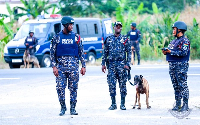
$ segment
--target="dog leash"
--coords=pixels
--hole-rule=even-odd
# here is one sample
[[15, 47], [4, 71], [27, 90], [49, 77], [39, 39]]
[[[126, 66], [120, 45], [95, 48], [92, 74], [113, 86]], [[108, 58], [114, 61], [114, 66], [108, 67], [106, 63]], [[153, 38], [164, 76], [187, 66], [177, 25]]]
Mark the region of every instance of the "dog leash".
[[127, 68], [128, 73], [127, 76], [128, 74], [128, 79], [129, 83], [133, 86], [135, 86], [135, 84], [131, 84], [133, 83], [129, 80], [131, 80], [131, 76], [130, 72], [131, 68], [130, 66], [128, 70]]

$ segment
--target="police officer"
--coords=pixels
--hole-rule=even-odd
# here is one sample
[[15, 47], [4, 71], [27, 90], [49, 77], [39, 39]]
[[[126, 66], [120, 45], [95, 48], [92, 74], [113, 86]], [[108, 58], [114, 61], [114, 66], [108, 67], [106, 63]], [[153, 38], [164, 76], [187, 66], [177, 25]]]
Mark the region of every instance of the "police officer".
[[66, 110], [67, 110], [65, 102], [65, 89], [68, 82], [68, 88], [70, 92], [70, 114], [73, 115], [78, 115], [78, 114], [75, 109], [77, 101], [77, 93], [79, 77], [79, 59], [81, 60], [82, 66], [80, 73], [85, 76], [86, 69], [86, 65], [84, 59], [83, 47], [81, 39], [79, 35], [73, 32], [72, 33], [74, 21], [75, 20], [71, 17], [67, 16], [62, 18], [61, 22], [64, 27], [64, 29], [56, 35], [53, 37], [50, 52], [51, 50], [50, 56], [52, 63], [53, 72], [56, 77], [56, 81], [57, 85], [56, 88], [59, 100], [61, 107], [60, 116], [64, 115]]
[[121, 22], [115, 22], [114, 26], [115, 34], [108, 37], [106, 39], [104, 42], [104, 51], [102, 59], [102, 72], [106, 73], [104, 72], [106, 71], [106, 67], [108, 68], [107, 83], [108, 81], [109, 90], [111, 98], [112, 103], [110, 107], [109, 106], [109, 110], [113, 110], [117, 109], [116, 100], [115, 98], [116, 94], [116, 83], [118, 79], [120, 90], [121, 98], [121, 102], [120, 109], [122, 110], [126, 110], [125, 103], [125, 97], [127, 93], [126, 85], [127, 77], [126, 70], [129, 69], [130, 65], [131, 55], [131, 46], [127, 37], [122, 35], [121, 36], [122, 24]]
[[[24, 44], [26, 46], [26, 50], [28, 50], [29, 48], [30, 56], [35, 56], [36, 46], [38, 45], [38, 41], [36, 37], [34, 37], [34, 31], [30, 30], [29, 32], [29, 36], [26, 37]], [[32, 63], [32, 69], [34, 67], [34, 63]]]
[[132, 23], [131, 24], [131, 30], [127, 33], [127, 37], [131, 36], [130, 37], [131, 45], [131, 49], [134, 55], [134, 61], [135, 59], [135, 52], [136, 52], [138, 60], [138, 65], [140, 65], [140, 49], [139, 45], [141, 33], [140, 32], [137, 28], [136, 30], [136, 23], [134, 22]]
[[[162, 50], [163, 54], [166, 55], [166, 59], [169, 63], [169, 72], [173, 86], [175, 94], [176, 105], [174, 106], [172, 110], [175, 111], [186, 111], [189, 109], [188, 104], [189, 94], [189, 90], [187, 84], [187, 73], [189, 65], [188, 60], [189, 62], [190, 50], [190, 42], [184, 35], [185, 31], [187, 31], [187, 26], [184, 22], [180, 21], [178, 21], [174, 23], [172, 27], [173, 29], [173, 36], [177, 37], [175, 38], [177, 39], [172, 40], [168, 46], [168, 48]], [[183, 106], [181, 107], [181, 100], [183, 97]]]

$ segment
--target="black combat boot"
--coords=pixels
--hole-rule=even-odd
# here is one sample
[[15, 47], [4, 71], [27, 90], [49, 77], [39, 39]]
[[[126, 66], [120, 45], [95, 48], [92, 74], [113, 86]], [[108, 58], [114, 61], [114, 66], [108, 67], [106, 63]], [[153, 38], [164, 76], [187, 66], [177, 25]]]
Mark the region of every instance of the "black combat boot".
[[189, 110], [188, 103], [188, 99], [184, 98], [183, 99], [183, 106], [181, 108], [180, 112], [187, 111]]
[[138, 65], [140, 65], [140, 59], [138, 59]]
[[71, 101], [70, 102], [70, 114], [73, 115], [78, 115], [78, 114], [75, 109], [76, 105], [76, 103]]
[[176, 100], [176, 105], [171, 109], [174, 111], [179, 111], [181, 107], [181, 100]]
[[125, 103], [125, 97], [121, 97], [121, 102], [120, 109], [122, 110], [126, 110]]
[[115, 96], [111, 96], [112, 103], [110, 107], [109, 106], [109, 110], [113, 110], [117, 109], [116, 101]]
[[67, 110], [65, 102], [65, 100], [62, 100], [61, 102], [60, 100], [61, 110], [59, 115], [62, 116], [64, 115], [66, 110]]

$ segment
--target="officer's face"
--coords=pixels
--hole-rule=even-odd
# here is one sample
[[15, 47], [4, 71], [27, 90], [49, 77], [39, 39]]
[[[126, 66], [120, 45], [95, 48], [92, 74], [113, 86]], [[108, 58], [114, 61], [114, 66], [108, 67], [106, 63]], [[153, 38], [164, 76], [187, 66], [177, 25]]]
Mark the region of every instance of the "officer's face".
[[173, 36], [175, 36], [177, 31], [177, 28], [175, 26], [173, 29]]
[[29, 35], [32, 37], [33, 35], [32, 31]]
[[73, 24], [69, 24], [68, 29], [70, 31], [74, 30], [73, 29]]
[[122, 29], [122, 26], [120, 25], [116, 25], [114, 28], [116, 34], [120, 34]]

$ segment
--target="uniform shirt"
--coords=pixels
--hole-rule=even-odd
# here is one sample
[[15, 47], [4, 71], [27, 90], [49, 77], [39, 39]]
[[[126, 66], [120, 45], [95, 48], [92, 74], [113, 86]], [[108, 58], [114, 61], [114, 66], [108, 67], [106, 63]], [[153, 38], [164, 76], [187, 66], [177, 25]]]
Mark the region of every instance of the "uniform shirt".
[[[73, 60], [73, 58], [77, 58], [77, 57], [67, 56], [56, 57], [56, 51], [58, 43], [60, 43], [60, 37], [58, 33], [56, 36], [54, 36], [51, 42], [50, 52], [50, 56], [52, 63], [52, 67], [58, 66], [57, 65], [58, 60], [65, 60], [62, 62], [68, 62], [69, 60]], [[80, 35], [76, 34], [75, 35], [75, 40], [78, 45], [78, 53], [79, 57], [78, 58], [81, 60], [82, 66], [83, 67], [85, 68], [86, 66], [84, 59], [83, 47], [81, 39], [80, 40]]]
[[104, 51], [102, 59], [102, 65], [105, 65], [106, 61], [125, 61], [125, 65], [130, 66], [131, 54], [131, 47], [130, 42], [126, 36], [123, 36], [121, 35], [117, 37], [114, 36], [116, 35], [112, 35], [108, 37], [107, 37], [105, 41], [104, 42]]
[[169, 43], [168, 47], [171, 51], [171, 53], [168, 53], [166, 56], [166, 60], [169, 61], [189, 61], [190, 51], [190, 41], [186, 38], [184, 37], [186, 36], [182, 36], [170, 42], [170, 45]]
[[136, 41], [136, 39], [139, 43], [141, 34], [140, 31], [137, 29], [134, 30], [130, 30], [127, 34], [127, 37], [131, 36], [130, 37], [131, 42], [132, 41]]

